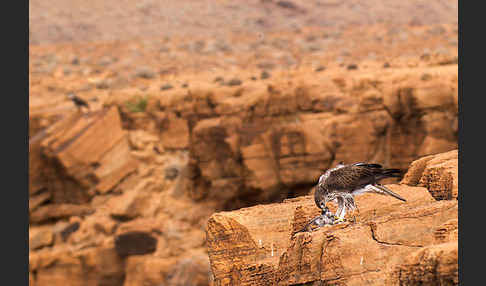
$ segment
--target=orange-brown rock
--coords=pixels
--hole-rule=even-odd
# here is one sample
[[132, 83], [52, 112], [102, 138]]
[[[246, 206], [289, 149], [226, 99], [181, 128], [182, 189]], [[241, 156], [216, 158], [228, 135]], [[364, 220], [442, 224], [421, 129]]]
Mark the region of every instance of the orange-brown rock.
[[433, 197], [437, 200], [443, 200], [458, 199], [458, 149], [434, 156], [427, 156], [413, 162], [401, 183], [413, 186], [422, 186], [427, 188]]
[[171, 91], [160, 97], [153, 97], [147, 108], [148, 113], [162, 122], [158, 131], [166, 149], [189, 148], [189, 191], [195, 200], [207, 199], [221, 202], [220, 208], [225, 209], [248, 205], [249, 198], [254, 202], [269, 202], [290, 195], [305, 194], [322, 171], [340, 162], [373, 161], [398, 168], [407, 168], [409, 163], [418, 157], [447, 151], [457, 148], [457, 133], [453, 127], [457, 117], [457, 69], [454, 65], [426, 68], [433, 80], [423, 81], [414, 69], [407, 69], [351, 75], [337, 72], [331, 75], [318, 74], [311, 77], [304, 71], [293, 73], [291, 78], [272, 79], [271, 83], [256, 82], [234, 87], [215, 86], [202, 82], [194, 82], [194, 88]]
[[[209, 219], [207, 227], [207, 245], [215, 285], [294, 285], [298, 284], [315, 285], [319, 283], [338, 285], [420, 285], [427, 284], [458, 285], [457, 258], [457, 223], [458, 205], [457, 200], [435, 200], [427, 188], [393, 184], [387, 186], [408, 200], [404, 203], [393, 198], [371, 194], [365, 194], [355, 199], [359, 210], [355, 215], [356, 222], [352, 222], [352, 215], [348, 215], [349, 221], [343, 224], [323, 227], [313, 232], [292, 234], [303, 227], [306, 222], [320, 213], [311, 196], [305, 196], [287, 200], [280, 204], [260, 205], [229, 212], [216, 213]], [[448, 154], [441, 154], [433, 157], [437, 159]]]
[[[32, 0], [29, 58], [29, 213], [48, 217], [30, 224], [31, 241], [29, 278], [35, 286], [80, 285], [127, 286], [150, 285], [214, 285], [206, 249], [205, 231], [207, 220], [214, 212], [265, 203], [273, 203], [308, 193], [321, 171], [339, 160], [374, 160], [390, 167], [405, 167], [418, 157], [457, 148], [457, 13], [457, 5], [411, 0], [382, 5], [373, 0], [364, 6], [356, 1], [232, 1], [164, 1], [163, 5], [148, 1], [118, 10], [120, 1], [104, 0], [100, 9], [100, 1], [84, 1], [79, 13], [71, 13], [72, 3], [60, 0]], [[156, 240], [155, 251], [121, 257], [116, 250], [116, 238], [131, 233], [141, 233]], [[437, 244], [457, 241], [457, 222], [450, 219], [432, 227], [433, 241]], [[434, 283], [433, 279], [417, 279], [409, 274], [429, 267], [410, 258], [391, 271], [411, 281]], [[318, 211], [312, 207], [297, 207], [289, 229], [297, 230]], [[49, 138], [68, 143], [69, 158], [46, 152]], [[92, 110], [81, 115], [66, 95], [72, 92], [88, 102]], [[235, 280], [255, 271], [250, 268], [230, 272]], [[288, 255], [290, 261], [298, 261], [299, 242]], [[194, 8], [188, 19], [183, 12], [189, 5]], [[129, 142], [114, 142], [124, 132]], [[125, 162], [130, 157], [138, 163], [136, 168]], [[376, 235], [387, 235], [378, 223]], [[71, 166], [71, 157], [81, 161]], [[358, 13], [369, 7], [372, 13]], [[71, 135], [82, 130], [80, 138]], [[272, 267], [264, 264], [261, 272]]]
[[83, 216], [94, 213], [94, 211], [91, 207], [87, 205], [65, 204], [47, 204], [49, 205], [42, 206], [37, 209], [30, 214], [29, 219], [30, 223], [34, 224], [64, 219], [74, 216]]
[[404, 262], [401, 265], [397, 266], [392, 275], [395, 276], [398, 281], [398, 285], [459, 285], [458, 274], [458, 252], [457, 241], [454, 242], [432, 245], [416, 251], [405, 258]]
[[112, 246], [108, 246], [91, 247], [80, 249], [70, 249], [66, 247], [49, 251], [41, 251], [30, 254], [29, 261], [29, 271], [34, 274], [35, 285], [72, 285], [76, 286], [93, 285], [122, 285], [124, 278], [123, 261], [116, 253]]
[[189, 285], [200, 286], [209, 285], [209, 278], [208, 274], [210, 271], [208, 256], [202, 248], [193, 252], [189, 255], [181, 259], [167, 258], [152, 256], [148, 257], [140, 256], [131, 256], [127, 258], [126, 271], [127, 274], [124, 286], [151, 285], [171, 285], [178, 286]]
[[31, 213], [35, 210], [41, 205], [49, 201], [52, 195], [50, 192], [41, 192], [43, 193], [33, 195], [32, 193], [29, 197], [29, 212]]
[[[141, 161], [140, 168], [144, 170], [128, 177], [117, 186], [118, 192], [97, 195], [89, 203], [81, 205], [49, 204], [38, 206], [34, 214], [44, 210], [56, 210], [55, 217], [49, 220], [42, 220], [40, 225], [31, 222], [30, 233], [30, 269], [35, 285], [43, 285], [50, 282], [71, 285], [144, 285], [148, 284], [179, 285], [208, 285], [209, 262], [204, 248], [205, 240], [204, 226], [206, 220], [214, 210], [213, 206], [202, 203], [197, 205], [184, 195], [174, 195], [181, 176], [176, 174], [167, 178], [165, 170], [184, 162], [183, 155], [179, 158], [168, 158], [154, 153], [154, 158], [147, 163]], [[71, 209], [76, 211], [76, 207], [88, 207], [89, 213], [67, 213]], [[143, 148], [151, 148], [150, 144]], [[65, 280], [69, 276], [72, 281]], [[96, 254], [101, 257], [94, 258]]]
[[57, 203], [87, 203], [96, 192], [104, 193], [110, 190], [124, 177], [136, 167], [135, 162], [130, 156], [126, 132], [121, 129], [120, 117], [116, 108], [112, 108], [85, 114], [73, 113], [58, 121], [45, 131], [48, 135], [40, 141], [41, 153], [45, 160], [40, 171], [46, 179], [48, 191], [52, 193], [52, 202]]
[[51, 246], [54, 242], [54, 235], [51, 229], [42, 229], [38, 230], [34, 229], [29, 231], [29, 237], [30, 235], [29, 244], [29, 248], [33, 250], [39, 249], [47, 246]]

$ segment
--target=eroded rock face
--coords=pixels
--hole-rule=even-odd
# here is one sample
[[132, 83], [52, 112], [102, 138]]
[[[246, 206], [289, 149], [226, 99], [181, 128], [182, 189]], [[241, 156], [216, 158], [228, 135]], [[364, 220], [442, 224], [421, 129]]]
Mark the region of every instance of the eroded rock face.
[[215, 200], [221, 202], [221, 209], [233, 209], [256, 202], [270, 202], [292, 196], [305, 194], [324, 170], [340, 162], [373, 161], [389, 166], [406, 169], [411, 161], [421, 156], [448, 151], [457, 147], [457, 133], [454, 128], [457, 117], [457, 69], [450, 67], [439, 67], [430, 71], [434, 76], [434, 80], [424, 81], [411, 69], [382, 73], [357, 75], [352, 78], [345, 74], [336, 74], [331, 77], [314, 76], [312, 81], [302, 75], [296, 75], [289, 81], [275, 81], [271, 83], [256, 82], [243, 87], [211, 87], [201, 83], [187, 92], [175, 91], [153, 101], [147, 111], [160, 122], [158, 130], [165, 148], [178, 149], [189, 148], [189, 190], [194, 200]]
[[[408, 186], [404, 184], [392, 184], [387, 186], [406, 199], [406, 203], [387, 197], [371, 194], [365, 194], [355, 199], [359, 210], [356, 214], [356, 222], [347, 222], [343, 224], [323, 227], [317, 231], [292, 234], [319, 213], [311, 196], [304, 196], [284, 201], [279, 204], [259, 205], [230, 212], [222, 212], [212, 215], [207, 224], [207, 245], [215, 285], [321, 285], [317, 283], [328, 285], [419, 285], [427, 284], [458, 285], [457, 258], [457, 226], [458, 204], [456, 199], [447, 199], [437, 200], [433, 197], [434, 189]], [[457, 157], [447, 153], [434, 156], [430, 160], [457, 161]], [[415, 171], [411, 167], [409, 177]]]
[[53, 251], [49, 251], [45, 250], [33, 253], [29, 255], [29, 269], [33, 276], [36, 285], [122, 285], [124, 279], [123, 262], [118, 256], [112, 246], [107, 246], [94, 247], [83, 249], [58, 248]]
[[457, 241], [453, 242], [429, 246], [419, 250], [407, 256], [403, 264], [396, 267], [395, 272], [399, 285], [459, 285], [458, 274], [458, 268], [457, 264], [458, 254]]
[[[292, 84], [276, 75], [264, 82], [243, 83], [237, 86], [215, 86], [192, 83], [190, 88], [167, 90], [162, 97], [151, 97], [145, 113], [126, 113], [124, 104], [83, 114], [73, 112], [57, 119], [56, 123], [31, 138], [31, 185], [29, 202], [31, 238], [30, 279], [37, 285], [184, 285], [233, 284], [312, 283], [363, 283], [357, 277], [371, 281], [384, 273], [403, 274], [407, 281], [414, 281], [406, 267], [428, 268], [411, 260], [403, 264], [404, 269], [391, 267], [385, 257], [375, 255], [376, 265], [364, 260], [364, 269], [352, 255], [360, 244], [354, 238], [362, 239], [365, 249], [376, 251], [389, 248], [390, 257], [404, 257], [410, 254], [398, 248], [419, 250], [428, 246], [457, 241], [457, 217], [440, 217], [439, 212], [447, 212], [450, 195], [438, 202], [427, 193], [426, 188], [436, 197], [450, 186], [448, 179], [437, 185], [437, 180], [449, 166], [432, 163], [440, 168], [426, 174], [425, 167], [409, 186], [390, 186], [411, 201], [421, 196], [437, 206], [433, 207], [412, 204], [403, 206], [386, 198], [369, 198], [360, 210], [357, 228], [333, 226], [333, 237], [327, 237], [329, 229], [309, 234], [289, 235], [319, 213], [310, 197], [300, 197], [282, 204], [241, 210], [242, 215], [218, 214], [207, 220], [216, 211], [275, 201], [308, 193], [322, 171], [340, 161], [370, 160], [391, 167], [407, 167], [410, 161], [420, 155], [450, 150], [456, 146], [454, 129], [448, 126], [457, 117], [456, 88], [457, 68], [433, 67], [434, 80], [415, 82], [414, 71], [404, 69], [378, 75], [326, 75], [311, 80], [304, 74], [297, 74]], [[324, 244], [335, 250], [333, 243], [348, 250], [346, 260], [337, 253], [327, 252], [322, 258], [314, 255]], [[404, 221], [417, 223], [408, 230]], [[206, 223], [213, 231], [205, 235]], [[206, 251], [208, 243], [212, 269]], [[398, 236], [391, 230], [400, 226]]]
[[443, 200], [458, 199], [458, 150], [452, 150], [452, 151], [433, 156], [427, 156], [413, 162], [401, 183], [413, 186], [422, 186], [427, 188], [433, 197], [437, 200]]
[[30, 192], [30, 210], [32, 214], [38, 206], [48, 200], [55, 204], [69, 204], [80, 205], [88, 203], [97, 193], [105, 193], [113, 189], [118, 182], [136, 169], [136, 163], [130, 154], [126, 131], [122, 129], [119, 113], [115, 107], [92, 112], [87, 114], [77, 113], [69, 113], [44, 130], [39, 131], [41, 136], [29, 142], [30, 150], [29, 155], [32, 166], [29, 171], [29, 177], [31, 177]]
[[[74, 111], [65, 114], [31, 141], [31, 160], [37, 164], [30, 170], [33, 177], [29, 200], [30, 219], [29, 236], [29, 275], [32, 285], [100, 285], [109, 286], [132, 285], [208, 285], [209, 262], [204, 247], [204, 223], [214, 210], [213, 206], [202, 203], [197, 205], [180, 191], [181, 177], [187, 162], [187, 156], [183, 150], [167, 155], [158, 137], [140, 130], [130, 132], [121, 128], [122, 124], [117, 107], [111, 107], [84, 113]], [[36, 116], [43, 117], [40, 111]]]

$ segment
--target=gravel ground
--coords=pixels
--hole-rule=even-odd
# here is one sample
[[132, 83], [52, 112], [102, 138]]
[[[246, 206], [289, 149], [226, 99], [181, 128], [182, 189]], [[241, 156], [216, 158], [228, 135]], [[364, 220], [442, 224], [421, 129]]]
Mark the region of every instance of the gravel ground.
[[216, 0], [192, 0], [164, 1], [146, 0], [142, 1], [124, 0], [29, 0], [30, 44], [37, 45], [50, 43], [123, 40], [141, 37], [190, 37], [196, 35], [211, 38], [227, 38], [229, 34], [259, 33], [263, 38], [265, 33], [292, 29], [296, 30], [307, 26], [328, 27], [334, 29], [354, 25], [388, 24], [392, 26], [406, 24], [416, 25], [457, 24], [458, 2], [450, 0], [435, 1], [415, 0], [406, 1], [396, 0], [381, 1], [375, 0], [366, 1], [356, 0], [319, 0], [315, 1], [303, 0], [280, 1], [274, 0], [256, 0], [238, 1]]

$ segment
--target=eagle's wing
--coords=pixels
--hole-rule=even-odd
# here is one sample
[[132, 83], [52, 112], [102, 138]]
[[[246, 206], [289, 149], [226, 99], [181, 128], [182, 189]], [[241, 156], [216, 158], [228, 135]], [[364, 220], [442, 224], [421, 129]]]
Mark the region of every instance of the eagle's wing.
[[376, 164], [356, 163], [357, 164], [348, 165], [338, 169], [332, 171], [326, 179], [322, 183], [322, 187], [329, 190], [351, 190], [357, 188], [376, 182], [377, 176], [380, 175], [382, 170], [381, 165]]

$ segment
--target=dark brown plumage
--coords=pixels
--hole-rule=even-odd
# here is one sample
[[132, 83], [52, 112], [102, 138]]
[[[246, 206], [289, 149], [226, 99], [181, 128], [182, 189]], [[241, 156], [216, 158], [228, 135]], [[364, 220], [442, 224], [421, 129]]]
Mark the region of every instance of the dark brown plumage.
[[358, 163], [347, 165], [340, 163], [337, 167], [330, 169], [323, 174], [319, 179], [315, 194], [315, 204], [324, 211], [327, 202], [336, 199], [338, 202], [338, 210], [336, 213], [341, 221], [344, 217], [346, 209], [356, 210], [354, 196], [363, 193], [370, 192], [392, 196], [402, 201], [406, 200], [379, 183], [380, 180], [391, 177], [400, 177], [402, 172], [398, 169], [384, 169], [381, 165], [372, 163]]
[[69, 93], [67, 96], [76, 106], [79, 109], [83, 108], [81, 107], [85, 107], [89, 109], [91, 109], [90, 108], [87, 102], [81, 98], [72, 93]]

